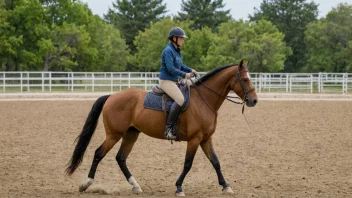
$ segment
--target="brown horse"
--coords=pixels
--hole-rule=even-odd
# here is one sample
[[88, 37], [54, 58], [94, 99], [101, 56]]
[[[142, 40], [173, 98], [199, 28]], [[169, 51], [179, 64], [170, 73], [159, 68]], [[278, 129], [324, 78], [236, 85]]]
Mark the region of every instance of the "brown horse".
[[[126, 165], [127, 158], [133, 147], [138, 137], [140, 132], [142, 132], [149, 136], [160, 139], [165, 139], [164, 132], [166, 121], [165, 113], [145, 108], [143, 104], [147, 91], [131, 88], [116, 93], [112, 95], [102, 96], [95, 102], [90, 112], [80, 135], [77, 137], [78, 141], [66, 172], [69, 175], [73, 174], [82, 161], [85, 151], [96, 128], [101, 111], [103, 111], [103, 121], [106, 132], [106, 138], [102, 145], [95, 152], [95, 154], [88, 177], [88, 181], [80, 186], [79, 191], [84, 191], [92, 184], [98, 164], [116, 143], [122, 138], [121, 146], [116, 157], [117, 162], [127, 180], [132, 186], [133, 192], [142, 192], [142, 190], [137, 182], [129, 171]], [[181, 141], [187, 141], [187, 150], [183, 170], [176, 183], [176, 195], [180, 196], [184, 196], [181, 186], [186, 175], [190, 170], [197, 150], [200, 146], [215, 169], [218, 177], [219, 184], [223, 186], [223, 192], [233, 193], [231, 188], [224, 178], [221, 171], [219, 161], [214, 151], [212, 141], [212, 134], [215, 132], [217, 120], [217, 112], [227, 97], [228, 93], [232, 90], [240, 97], [247, 106], [254, 107], [258, 101], [256, 91], [252, 88], [252, 84], [246, 63], [245, 65], [242, 60], [239, 65], [228, 65], [219, 67], [208, 73], [197, 81], [191, 88], [191, 95], [189, 107], [181, 116], [178, 122], [178, 126], [179, 136]]]

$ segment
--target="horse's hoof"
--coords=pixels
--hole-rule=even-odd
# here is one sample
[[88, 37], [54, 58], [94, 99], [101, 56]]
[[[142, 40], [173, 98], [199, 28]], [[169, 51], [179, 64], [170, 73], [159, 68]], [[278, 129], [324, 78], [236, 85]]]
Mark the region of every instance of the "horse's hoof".
[[94, 180], [90, 178], [88, 178], [87, 182], [79, 186], [79, 192], [83, 192], [92, 184]]
[[79, 192], [83, 192], [88, 188], [85, 188], [83, 184], [79, 186]]
[[224, 189], [223, 187], [223, 191], [222, 189], [223, 193], [228, 193], [233, 194], [234, 193], [232, 189], [230, 188], [232, 187], [225, 187]]
[[182, 192], [176, 192], [176, 196], [180, 197], [184, 197], [185, 195], [185, 193], [181, 191]]
[[142, 193], [143, 192], [141, 188], [139, 187], [133, 187], [132, 190], [132, 192], [138, 194], [138, 193]]

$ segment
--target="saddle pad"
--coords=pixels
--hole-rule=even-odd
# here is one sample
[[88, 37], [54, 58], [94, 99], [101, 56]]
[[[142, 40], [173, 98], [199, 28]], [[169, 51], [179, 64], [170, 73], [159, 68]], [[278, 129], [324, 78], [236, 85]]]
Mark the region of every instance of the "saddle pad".
[[155, 110], [163, 111], [162, 106], [162, 97], [161, 95], [157, 95], [151, 92], [148, 92], [145, 98], [144, 103], [144, 107]]
[[[148, 92], [145, 98], [144, 103], [144, 107], [147, 108], [160, 111], [164, 111], [163, 106], [163, 97], [162, 95], [158, 95], [152, 92]], [[189, 102], [189, 92], [187, 88], [186, 92], [185, 103], [183, 108], [182, 111], [184, 111], [187, 109]], [[166, 100], [166, 102], [165, 107], [167, 112], [169, 111], [174, 101], [174, 100], [169, 99], [171, 100]]]

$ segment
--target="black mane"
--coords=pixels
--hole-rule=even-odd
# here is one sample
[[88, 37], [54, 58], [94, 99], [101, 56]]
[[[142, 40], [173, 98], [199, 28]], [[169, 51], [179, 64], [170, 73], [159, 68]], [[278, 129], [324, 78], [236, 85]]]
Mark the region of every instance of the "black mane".
[[195, 85], [199, 85], [202, 83], [200, 82], [205, 82], [207, 80], [212, 76], [227, 68], [230, 68], [228, 67], [239, 65], [237, 64], [228, 64], [230, 65], [226, 65], [218, 67], [207, 73], [195, 82]]

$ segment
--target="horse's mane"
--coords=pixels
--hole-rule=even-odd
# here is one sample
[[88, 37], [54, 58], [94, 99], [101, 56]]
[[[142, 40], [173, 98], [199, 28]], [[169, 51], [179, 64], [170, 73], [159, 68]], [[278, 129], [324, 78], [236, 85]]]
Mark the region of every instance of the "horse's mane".
[[220, 66], [207, 73], [195, 82], [195, 85], [199, 85], [202, 83], [200, 82], [205, 82], [207, 80], [212, 76], [227, 68], [230, 68], [228, 67], [239, 65], [237, 64], [228, 64], [230, 65], [226, 65]]

